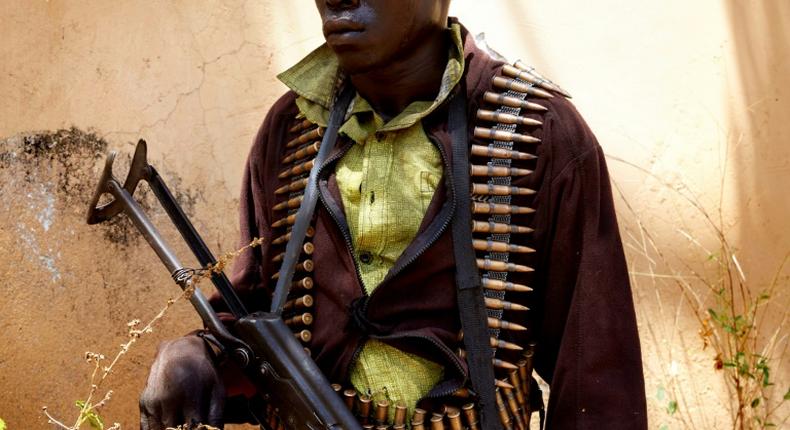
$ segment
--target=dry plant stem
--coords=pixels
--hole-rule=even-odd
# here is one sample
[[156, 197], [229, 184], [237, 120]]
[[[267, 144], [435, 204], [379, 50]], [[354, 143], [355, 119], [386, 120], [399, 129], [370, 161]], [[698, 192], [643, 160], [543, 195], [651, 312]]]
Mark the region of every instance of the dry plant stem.
[[[43, 406], [43, 412], [51, 424], [63, 430], [78, 430], [89, 419], [90, 415], [105, 405], [110, 399], [112, 395], [112, 390], [107, 391], [100, 402], [92, 403], [94, 397], [119, 361], [137, 341], [144, 334], [151, 333], [156, 325], [166, 314], [172, 306], [180, 300], [191, 296], [202, 280], [210, 278], [212, 274], [220, 273], [236, 258], [245, 250], [259, 246], [264, 242], [261, 238], [254, 238], [251, 242], [240, 249], [223, 254], [218, 258], [217, 263], [203, 269], [195, 270], [194, 275], [187, 282], [187, 286], [180, 295], [168, 299], [164, 307], [140, 329], [135, 328], [140, 324], [140, 320], [134, 320], [129, 323], [129, 340], [122, 345], [108, 366], [102, 367], [101, 363], [105, 359], [104, 355], [89, 352], [85, 354], [88, 362], [96, 362], [90, 378], [90, 390], [86, 399], [80, 409], [79, 415], [72, 426], [68, 426], [55, 418], [48, 412], [47, 408]], [[121, 428], [116, 423], [112, 428]], [[211, 429], [211, 427], [205, 426], [202, 428]]]
[[[655, 285], [657, 278], [653, 269], [656, 263], [651, 254], [656, 255], [659, 262], [676, 274], [662, 276], [673, 281], [691, 307], [694, 315], [702, 328], [701, 333], [706, 345], [710, 344], [717, 353], [717, 368], [723, 369], [728, 388], [732, 391], [731, 407], [733, 429], [745, 429], [755, 425], [764, 428], [776, 423], [767, 424], [784, 400], [769, 407], [770, 365], [776, 345], [784, 342], [784, 347], [779, 357], [780, 361], [787, 349], [787, 336], [779, 336], [787, 318], [786, 310], [780, 325], [762, 349], [758, 343], [761, 325], [760, 311], [766, 307], [777, 287], [788, 257], [784, 259], [767, 290], [755, 299], [752, 295], [748, 282], [740, 263], [722, 228], [723, 215], [721, 205], [718, 209], [719, 221], [718, 225], [704, 208], [697, 197], [685, 186], [675, 187], [644, 168], [616, 157], [609, 157], [635, 168], [656, 180], [665, 187], [675, 192], [691, 205], [703, 218], [707, 226], [714, 232], [719, 248], [718, 255], [712, 253], [690, 234], [682, 230], [678, 230], [689, 242], [703, 250], [716, 267], [718, 276], [712, 279], [696, 271], [678, 255], [670, 251], [692, 276], [686, 277], [672, 269], [673, 265], [667, 257], [658, 247], [634, 209], [625, 198], [623, 192], [615, 182], [615, 187], [630, 214], [636, 219], [641, 241], [626, 227], [628, 237], [641, 246], [626, 246], [648, 262], [648, 271], [640, 274], [650, 277]], [[697, 296], [692, 282], [705, 286], [716, 300], [715, 310], [706, 306], [710, 298]], [[647, 250], [646, 243], [650, 244], [652, 253]], [[631, 272], [632, 277], [638, 273]]]

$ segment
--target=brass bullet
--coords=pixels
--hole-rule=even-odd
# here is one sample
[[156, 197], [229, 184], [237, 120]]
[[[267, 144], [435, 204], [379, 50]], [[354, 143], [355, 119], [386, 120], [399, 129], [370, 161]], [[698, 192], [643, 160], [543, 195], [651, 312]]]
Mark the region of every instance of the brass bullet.
[[308, 290], [312, 289], [314, 285], [313, 279], [310, 277], [306, 277], [296, 281], [292, 282], [292, 288]]
[[[490, 347], [495, 348], [499, 348], [509, 350], [520, 351], [524, 349], [516, 344], [501, 340], [491, 336], [489, 340]], [[509, 383], [502, 381], [496, 380], [495, 383], [498, 386], [502, 385], [503, 386], [512, 387]], [[463, 335], [463, 331], [460, 331], [457, 337], [458, 341], [462, 341], [464, 336]]]
[[488, 139], [492, 140], [522, 143], [532, 144], [534, 143], [538, 143], [542, 140], [529, 135], [483, 127], [475, 127], [474, 132], [474, 136], [481, 139]]
[[301, 331], [294, 333], [295, 337], [301, 341], [307, 343], [311, 341], [312, 335], [310, 331], [308, 330], [301, 330]]
[[537, 72], [535, 68], [527, 65], [520, 60], [515, 61], [515, 67], [529, 74], [542, 81], [543, 84], [547, 86], [551, 89], [559, 93], [567, 98], [572, 98], [571, 94], [555, 83], [547, 79]]
[[301, 195], [296, 197], [295, 197], [285, 201], [281, 202], [273, 207], [273, 211], [281, 211], [279, 210], [298, 208], [303, 200], [303, 196]]
[[[300, 272], [312, 272], [314, 268], [313, 261], [308, 259], [301, 262], [296, 265], [295, 271]], [[277, 272], [270, 278], [273, 280], [279, 279], [279, 272]]]
[[[497, 368], [501, 368], [507, 370], [512, 370], [517, 369], [517, 366], [511, 363], [497, 358], [492, 358], [492, 365]], [[468, 397], [469, 393], [466, 388], [462, 388], [453, 393], [452, 395], [458, 397]], [[465, 359], [467, 355], [466, 350], [459, 348], [458, 352], [458, 356]], [[495, 380], [495, 387], [503, 384], [511, 385], [506, 382]]]
[[370, 416], [372, 399], [369, 396], [360, 394], [359, 397], [358, 409], [357, 413], [359, 418], [361, 419], [363, 424], [367, 424], [368, 419]]
[[284, 194], [301, 190], [305, 188], [308, 182], [309, 178], [305, 177], [306, 178], [299, 179], [288, 184], [275, 190], [275, 194], [278, 195]]
[[312, 260], [308, 259], [301, 262], [296, 265], [296, 271], [312, 272], [314, 268], [314, 265]]
[[386, 423], [388, 418], [389, 410], [389, 403], [386, 399], [377, 402], [375, 411], [374, 420], [375, 423], [380, 425]]
[[514, 168], [503, 166], [496, 166], [489, 163], [485, 166], [479, 165], [470, 165], [470, 172], [471, 176], [484, 176], [495, 177], [518, 176], [526, 176], [533, 172], [527, 169]]
[[476, 233], [514, 234], [523, 234], [530, 233], [534, 230], [528, 227], [527, 227], [503, 223], [498, 223], [491, 221], [487, 222], [474, 220], [472, 230]]
[[467, 426], [469, 427], [469, 430], [479, 430], [479, 422], [477, 412], [474, 403], [467, 403], [462, 406], [462, 411], [466, 419]]
[[443, 420], [443, 417], [439, 415], [433, 415], [430, 420], [431, 424], [431, 430], [444, 430], [445, 428]]
[[[307, 242], [303, 244], [302, 248], [302, 252], [307, 255], [311, 255], [314, 251], [314, 247], [312, 243], [308, 242]], [[283, 252], [272, 258], [273, 263], [274, 262], [279, 262], [283, 260], [285, 255], [285, 252]]]
[[283, 179], [290, 176], [293, 176], [308, 172], [311, 170], [314, 165], [314, 159], [312, 159], [296, 165], [278, 174], [278, 179]]
[[513, 430], [512, 422], [508, 412], [501, 394], [500, 390], [496, 390], [496, 400], [497, 410], [500, 417], [500, 420], [503, 426], [507, 430]]
[[522, 354], [525, 359], [518, 361], [519, 375], [523, 383], [526, 404], [530, 404], [530, 385], [532, 380], [533, 364], [533, 360], [536, 346], [536, 342], [531, 342], [527, 345], [527, 349]]
[[535, 271], [533, 269], [527, 266], [514, 264], [506, 262], [487, 259], [477, 259], [477, 265], [478, 269], [483, 270], [505, 272], [518, 272], [522, 273]]
[[496, 318], [492, 317], [488, 317], [488, 327], [491, 328], [504, 330], [517, 331], [525, 331], [528, 329], [521, 325]]
[[[501, 339], [496, 339], [492, 337], [493, 342], [491, 342], [491, 346], [499, 349], [515, 351], [520, 351], [524, 349], [520, 345], [510, 342], [505, 341]], [[511, 385], [506, 383], [504, 384]], [[514, 364], [514, 368], [516, 367]]]
[[535, 67], [528, 65], [521, 60], [516, 60], [514, 66], [523, 71], [531, 74], [537, 78], [543, 80], [547, 82], [552, 82], [549, 80], [539, 73]]
[[512, 388], [511, 384], [505, 381], [497, 379], [495, 379], [495, 381], [494, 386], [497, 387], [504, 388], [502, 387]]
[[499, 196], [510, 195], [530, 195], [535, 194], [535, 191], [529, 188], [500, 185], [496, 185], [489, 183], [485, 184], [477, 183], [472, 183], [472, 194], [481, 195], [495, 195]]
[[356, 391], [353, 389], [347, 389], [343, 391], [343, 399], [345, 404], [349, 410], [353, 411], [353, 409], [356, 397]]
[[392, 429], [393, 430], [405, 430], [406, 428], [406, 427], [405, 423], [401, 424], [393, 424]]
[[313, 320], [313, 315], [309, 313], [302, 313], [304, 314], [297, 315], [293, 317], [288, 319], [285, 321], [286, 325], [291, 326], [308, 326], [312, 324]]
[[[517, 362], [518, 372], [518, 377], [523, 383], [521, 387], [524, 395], [528, 397], [529, 393], [529, 386], [531, 382], [531, 375], [527, 368], [527, 361], [523, 359]], [[527, 353], [529, 350], [527, 348]]]
[[422, 421], [418, 422], [412, 422], [412, 430], [425, 430], [424, 423], [425, 422]]
[[533, 127], [542, 125], [541, 121], [530, 118], [520, 116], [506, 113], [482, 109], [477, 110], [477, 118], [482, 120], [505, 124], [512, 124]]
[[554, 91], [559, 93], [566, 97], [570, 97], [570, 95], [559, 87], [547, 80], [539, 76], [534, 70], [530, 71], [521, 70], [519, 68], [509, 65], [505, 65], [502, 70], [504, 75], [512, 78], [516, 78], [525, 81], [549, 91]]
[[477, 145], [472, 145], [471, 150], [471, 154], [475, 156], [507, 159], [520, 160], [525, 160], [537, 158], [535, 155], [529, 153], [506, 149], [504, 148], [498, 148], [493, 146]]
[[299, 160], [309, 156], [317, 154], [320, 147], [320, 142], [315, 142], [293, 152], [282, 159], [281, 162], [282, 164], [286, 164], [296, 160]]
[[289, 129], [289, 133], [296, 133], [306, 129], [315, 124], [306, 119], [305, 119], [290, 128]]
[[412, 423], [423, 423], [425, 419], [425, 417], [427, 413], [424, 409], [419, 408], [415, 408], [412, 418]]
[[394, 426], [405, 425], [406, 416], [407, 412], [407, 408], [406, 404], [402, 401], [398, 401], [395, 406], [394, 422]]
[[522, 416], [522, 412], [518, 405], [514, 395], [512, 389], [504, 388], [502, 390], [504, 394], [506, 402], [510, 412], [514, 417], [517, 429], [522, 430], [526, 430]]
[[[526, 402], [526, 399], [524, 394], [523, 383], [520, 378], [518, 370], [514, 370], [509, 373], [509, 379], [511, 383], [514, 387], [513, 391], [515, 395], [517, 401], [521, 410], [526, 411], [528, 410], [529, 406]], [[526, 421], [528, 422], [528, 417], [525, 416]], [[520, 367], [520, 362], [516, 365]]]
[[[290, 231], [285, 234], [278, 237], [271, 241], [273, 245], [277, 245], [285, 243], [289, 240], [291, 235]], [[311, 226], [309, 226], [306, 233], [306, 237], [311, 238], [315, 235], [315, 229]], [[272, 225], [272, 227], [277, 228], [277, 226]]]
[[498, 252], [505, 253], [503, 252], [518, 253], [530, 253], [535, 252], [535, 250], [525, 246], [490, 240], [474, 239], [473, 244], [474, 249], [480, 251]]
[[[471, 397], [471, 394], [468, 388], [464, 387], [462, 387], [455, 391], [451, 394], [453, 397], [463, 398], [467, 398]], [[461, 358], [465, 358], [465, 351], [461, 350], [459, 350], [459, 355]]]
[[290, 141], [286, 144], [286, 148], [292, 148], [309, 142], [317, 139], [323, 136], [324, 129], [322, 127], [318, 127], [311, 130]]
[[531, 96], [547, 99], [553, 98], [553, 95], [548, 92], [533, 85], [525, 84], [514, 79], [511, 79], [500, 76], [496, 76], [492, 78], [493, 87], [524, 93]]
[[450, 425], [450, 430], [462, 430], [463, 428], [460, 411], [456, 408], [448, 407], [447, 417]]
[[526, 214], [533, 213], [534, 209], [528, 207], [524, 207], [512, 205], [477, 202], [473, 202], [472, 207], [473, 213], [480, 214]]
[[520, 99], [516, 97], [506, 95], [505, 93], [498, 93], [487, 91], [484, 95], [484, 100], [490, 103], [500, 105], [516, 108], [518, 108], [535, 111], [544, 112], [548, 110], [548, 108], [536, 103]]
[[334, 383], [330, 385], [334, 391], [338, 393], [340, 393], [342, 389], [342, 386], [339, 384]]
[[493, 363], [494, 367], [503, 368], [501, 369], [510, 370], [515, 370], [519, 368], [515, 365], [511, 363], [501, 359], [494, 358]]
[[309, 308], [313, 306], [314, 300], [312, 296], [308, 294], [288, 301], [283, 305], [283, 310], [286, 311], [293, 309]]
[[526, 285], [517, 284], [510, 282], [498, 280], [485, 277], [481, 277], [481, 283], [483, 288], [496, 291], [528, 292], [534, 290]]
[[500, 310], [527, 311], [528, 309], [527, 307], [519, 304], [498, 299], [490, 298], [486, 297], [484, 300], [487, 308]]
[[273, 228], [277, 228], [288, 225], [293, 225], [295, 221], [296, 214], [291, 214], [279, 220], [275, 221], [272, 225]]

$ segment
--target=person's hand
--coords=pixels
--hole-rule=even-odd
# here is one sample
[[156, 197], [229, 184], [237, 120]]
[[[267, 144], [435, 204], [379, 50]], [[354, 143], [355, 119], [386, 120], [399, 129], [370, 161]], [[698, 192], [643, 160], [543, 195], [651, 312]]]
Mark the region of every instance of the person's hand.
[[217, 427], [222, 427], [223, 410], [225, 399], [225, 390], [203, 339], [195, 335], [189, 335], [181, 338], [161, 343], [149, 374], [146, 386], [140, 397], [140, 430], [159, 430], [184, 424], [206, 424]]

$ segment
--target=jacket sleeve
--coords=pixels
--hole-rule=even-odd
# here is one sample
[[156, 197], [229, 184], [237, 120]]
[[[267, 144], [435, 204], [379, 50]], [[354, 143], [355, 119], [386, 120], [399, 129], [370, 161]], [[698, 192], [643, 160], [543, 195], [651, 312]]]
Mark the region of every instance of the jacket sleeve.
[[[272, 174], [276, 178], [277, 143], [283, 141], [285, 130], [283, 119], [286, 115], [287, 108], [293, 104], [293, 93], [287, 93], [273, 105], [256, 134], [245, 165], [239, 201], [239, 248], [247, 246], [256, 238], [263, 239], [262, 245], [252, 248], [247, 248], [234, 260], [231, 282], [249, 312], [268, 309], [271, 298], [271, 291], [267, 282], [272, 274], [268, 256], [271, 250], [272, 230], [270, 225], [271, 203], [266, 199], [271, 193], [266, 191], [272, 187]], [[229, 402], [233, 403], [236, 396], [250, 397], [255, 393], [256, 389], [239, 368], [231, 361], [226, 361], [219, 368]], [[218, 295], [214, 294], [211, 298], [211, 304], [219, 312], [227, 312], [226, 306]], [[238, 417], [232, 412], [226, 412], [225, 419], [231, 422], [244, 422], [246, 418]], [[227, 313], [219, 315], [227, 322], [232, 321], [232, 317]]]
[[602, 150], [583, 121], [571, 106], [569, 126], [567, 118], [552, 127], [554, 146], [563, 145], [573, 148], [551, 177], [546, 232], [543, 239], [544, 249], [542, 287], [539, 292], [537, 371], [550, 385], [550, 397], [548, 405], [547, 429], [647, 429], [646, 408], [640, 346], [627, 269], [617, 224], [608, 174]]
[[[289, 109], [293, 107], [294, 93], [288, 92], [272, 106], [254, 138], [244, 169], [239, 200], [239, 248], [249, 245], [253, 239], [259, 238], [263, 239], [261, 246], [245, 249], [234, 261], [231, 279], [233, 286], [250, 312], [258, 310], [268, 310], [271, 294], [267, 280], [271, 277], [273, 268], [268, 257], [271, 247], [272, 236], [271, 217], [273, 203], [269, 201], [276, 180], [279, 145], [286, 137], [287, 132], [284, 118], [293, 116]], [[215, 294], [211, 299], [212, 305], [219, 311], [225, 311], [224, 302]]]

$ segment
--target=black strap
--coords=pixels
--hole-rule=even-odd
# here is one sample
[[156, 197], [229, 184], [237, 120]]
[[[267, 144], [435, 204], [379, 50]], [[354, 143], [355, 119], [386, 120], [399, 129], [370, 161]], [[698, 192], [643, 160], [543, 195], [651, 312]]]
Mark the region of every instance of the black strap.
[[449, 107], [449, 128], [452, 144], [452, 177], [455, 184], [456, 196], [456, 211], [452, 223], [452, 233], [456, 270], [457, 295], [461, 324], [464, 334], [464, 344], [467, 352], [466, 356], [473, 390], [477, 393], [481, 416], [482, 430], [500, 430], [502, 427], [497, 413], [494, 388], [493, 351], [489, 343], [489, 334], [487, 324], [487, 313], [479, 274], [477, 270], [475, 253], [472, 247], [472, 228], [469, 171], [469, 149], [465, 91], [462, 89], [452, 100]]
[[337, 141], [338, 131], [343, 122], [348, 107], [355, 93], [353, 86], [349, 83], [339, 93], [332, 108], [328, 125], [325, 131], [319, 151], [314, 160], [314, 167], [311, 169], [301, 205], [298, 210], [292, 230], [290, 239], [287, 244], [284, 259], [279, 274], [279, 278], [272, 297], [271, 312], [280, 314], [289, 292], [295, 268], [300, 255], [306, 233], [313, 216], [318, 197], [317, 174]]

